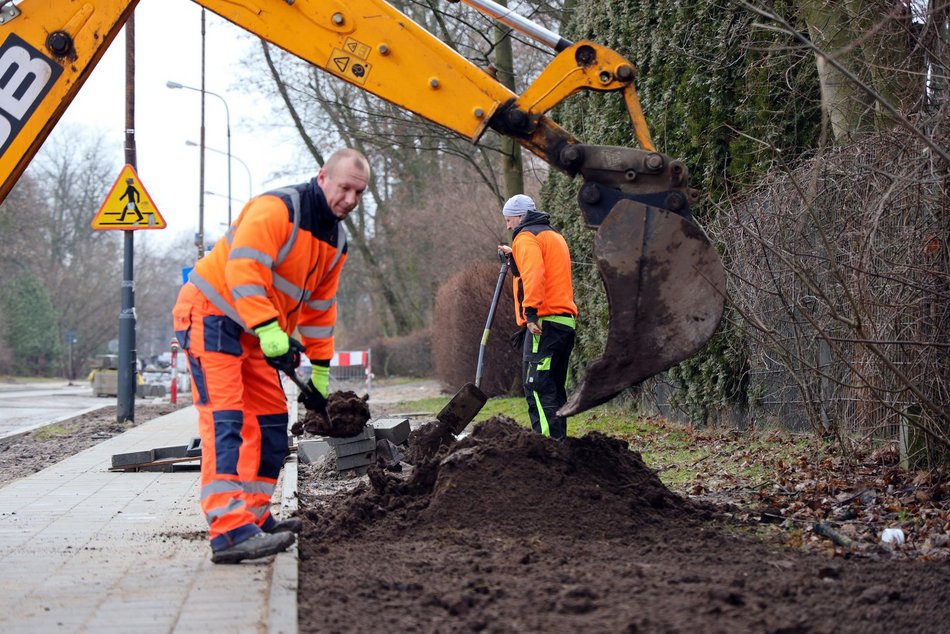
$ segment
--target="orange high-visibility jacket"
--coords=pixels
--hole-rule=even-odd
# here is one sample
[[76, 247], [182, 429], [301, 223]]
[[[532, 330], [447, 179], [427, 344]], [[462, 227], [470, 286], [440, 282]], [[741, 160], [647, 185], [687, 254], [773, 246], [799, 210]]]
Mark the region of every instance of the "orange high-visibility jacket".
[[347, 242], [343, 223], [333, 215], [315, 178], [309, 182], [273, 191], [254, 198], [248, 202], [235, 222], [207, 255], [198, 261], [188, 278], [217, 308], [248, 331], [275, 318], [288, 335], [297, 330], [310, 360], [328, 361], [334, 353], [333, 334], [337, 314], [336, 297], [340, 273], [346, 258]]
[[519, 326], [523, 326], [529, 321], [536, 321], [538, 317], [557, 315], [577, 316], [577, 307], [573, 299], [570, 254], [567, 244], [562, 235], [550, 226], [549, 214], [532, 210], [527, 213], [521, 223], [514, 229], [512, 243], [513, 285], [516, 319]]

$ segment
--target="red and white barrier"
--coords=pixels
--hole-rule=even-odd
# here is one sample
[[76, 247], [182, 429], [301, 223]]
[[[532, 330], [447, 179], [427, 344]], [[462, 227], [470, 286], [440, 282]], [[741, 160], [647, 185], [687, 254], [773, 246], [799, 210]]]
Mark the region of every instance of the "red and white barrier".
[[363, 350], [361, 351], [340, 351], [335, 353], [330, 361], [331, 373], [331, 379], [335, 378], [339, 380], [357, 380], [362, 377], [367, 395], [370, 391], [372, 375], [371, 356], [371, 350]]
[[342, 367], [360, 365], [368, 366], [370, 351], [341, 351], [334, 354], [330, 364], [331, 367]]

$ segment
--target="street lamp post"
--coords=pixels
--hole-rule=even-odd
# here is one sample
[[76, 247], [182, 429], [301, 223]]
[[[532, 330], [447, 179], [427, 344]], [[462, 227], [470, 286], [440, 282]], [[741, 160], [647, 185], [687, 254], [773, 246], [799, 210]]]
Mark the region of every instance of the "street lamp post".
[[232, 209], [230, 200], [231, 190], [231, 137], [229, 107], [226, 100], [219, 94], [206, 90], [196, 88], [172, 81], [167, 81], [166, 86], [171, 89], [187, 89], [214, 96], [221, 100], [226, 112], [227, 140], [228, 172], [228, 190], [229, 194], [228, 209], [228, 223], [230, 226], [232, 218]]
[[[205, 150], [211, 151], [222, 155], [226, 155], [229, 161], [232, 160], [239, 162], [243, 167], [247, 175], [248, 187], [248, 195], [246, 200], [250, 200], [253, 194], [253, 181], [250, 170], [247, 164], [239, 157], [205, 145]], [[191, 140], [186, 140], [185, 145], [193, 147], [199, 147], [199, 144]]]

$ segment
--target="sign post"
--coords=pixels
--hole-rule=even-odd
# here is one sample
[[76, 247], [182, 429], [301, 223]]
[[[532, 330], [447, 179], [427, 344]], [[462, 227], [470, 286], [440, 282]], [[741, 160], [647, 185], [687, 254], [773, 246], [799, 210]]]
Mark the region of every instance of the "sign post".
[[179, 350], [179, 342], [175, 339], [171, 339], [171, 374], [170, 397], [170, 402], [173, 406], [177, 404], [177, 382], [178, 384], [177, 366], [178, 362], [177, 357]]
[[124, 240], [123, 279], [121, 289], [121, 308], [119, 318], [119, 360], [117, 394], [117, 422], [134, 421], [135, 398], [137, 382], [136, 335], [136, 322], [134, 306], [134, 231], [145, 229], [164, 229], [166, 224], [135, 171], [136, 155], [134, 116], [134, 11], [128, 18], [126, 25], [126, 124], [125, 156], [126, 163], [90, 226], [97, 230], [124, 230]]
[[65, 334], [65, 339], [68, 346], [67, 380], [71, 386], [73, 377], [73, 347], [77, 340], [77, 335], [75, 330], [67, 330]]

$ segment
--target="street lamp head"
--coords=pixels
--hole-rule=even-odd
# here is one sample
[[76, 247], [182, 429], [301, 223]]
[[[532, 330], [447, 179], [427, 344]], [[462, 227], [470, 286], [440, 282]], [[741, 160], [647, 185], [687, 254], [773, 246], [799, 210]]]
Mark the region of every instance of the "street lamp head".
[[198, 145], [199, 144], [191, 140], [186, 140], [185, 143], [188, 146], [197, 147]]
[[169, 80], [169, 81], [166, 82], [166, 86], [171, 89], [180, 89], [184, 88], [183, 84]]

